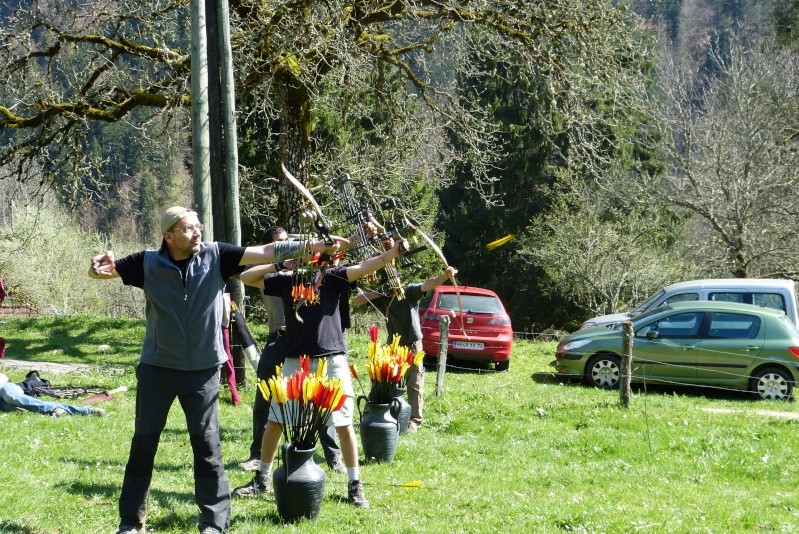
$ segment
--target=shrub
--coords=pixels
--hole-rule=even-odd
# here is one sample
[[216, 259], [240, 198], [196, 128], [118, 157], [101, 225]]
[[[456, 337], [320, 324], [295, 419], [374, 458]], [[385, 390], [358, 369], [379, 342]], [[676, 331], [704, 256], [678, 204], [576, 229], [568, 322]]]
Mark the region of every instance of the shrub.
[[[115, 317], [124, 316], [142, 316], [144, 307], [142, 292], [124, 286], [118, 281], [101, 283], [87, 275], [90, 257], [105, 250], [108, 245], [100, 235], [90, 235], [81, 230], [71, 215], [56, 206], [55, 202], [45, 203], [26, 202], [22, 207], [12, 203], [10, 223], [0, 227], [0, 272], [9, 294], [6, 305], [28, 307], [34, 314], [70, 314], [83, 313], [104, 314]], [[142, 245], [126, 244], [116, 250], [118, 258], [125, 253], [125, 249], [134, 250]]]

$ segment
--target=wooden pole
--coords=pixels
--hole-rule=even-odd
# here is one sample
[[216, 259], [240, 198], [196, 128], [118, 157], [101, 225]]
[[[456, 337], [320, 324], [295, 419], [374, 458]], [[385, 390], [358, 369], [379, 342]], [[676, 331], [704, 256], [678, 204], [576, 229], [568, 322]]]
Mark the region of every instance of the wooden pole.
[[440, 344], [438, 356], [436, 388], [436, 396], [441, 396], [443, 392], [444, 377], [446, 368], [446, 364], [448, 341], [448, 335], [450, 320], [449, 316], [445, 315], [440, 318], [439, 326], [440, 336]]
[[[241, 228], [240, 215], [237, 140], [237, 130], [235, 100], [235, 91], [232, 52], [230, 38], [229, 0], [219, 0], [218, 7], [220, 62], [222, 109], [222, 119], [224, 133], [225, 173], [225, 214], [227, 242], [237, 245], [241, 245]], [[231, 279], [229, 285], [231, 295], [241, 306], [243, 314], [245, 308], [244, 303], [244, 288], [242, 283], [238, 280]]]
[[225, 162], [223, 142], [224, 135], [223, 128], [222, 91], [220, 65], [220, 37], [218, 11], [219, 0], [205, 0], [208, 83], [208, 127], [209, 131], [211, 207], [213, 222], [213, 233], [215, 241], [231, 242], [227, 234], [225, 203], [226, 196], [225, 187]]
[[629, 320], [622, 323], [623, 334], [622, 332], [623, 342], [623, 355], [621, 360], [620, 377], [620, 400], [622, 407], [628, 407], [630, 400], [631, 367], [632, 359], [633, 335], [632, 323]]
[[210, 166], [210, 147], [208, 107], [208, 65], [205, 2], [201, 0], [191, 0], [191, 91], [192, 113], [192, 149], [194, 196], [194, 205], [200, 220], [206, 226], [202, 237], [207, 241], [213, 241], [213, 221], [211, 205]]

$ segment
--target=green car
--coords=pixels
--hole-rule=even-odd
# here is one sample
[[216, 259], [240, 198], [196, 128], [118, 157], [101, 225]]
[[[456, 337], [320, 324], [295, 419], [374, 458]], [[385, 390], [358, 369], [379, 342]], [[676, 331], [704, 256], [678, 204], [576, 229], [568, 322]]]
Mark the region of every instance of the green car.
[[[694, 302], [675, 303], [653, 309], [633, 319], [632, 381], [700, 385], [751, 391], [763, 399], [772, 400], [790, 399], [799, 374], [799, 331], [782, 311], [752, 305], [723, 302]], [[587, 384], [603, 388], [613, 388], [619, 385], [622, 350], [622, 322], [584, 329], [565, 336], [558, 345], [553, 365], [562, 377], [582, 379]]]

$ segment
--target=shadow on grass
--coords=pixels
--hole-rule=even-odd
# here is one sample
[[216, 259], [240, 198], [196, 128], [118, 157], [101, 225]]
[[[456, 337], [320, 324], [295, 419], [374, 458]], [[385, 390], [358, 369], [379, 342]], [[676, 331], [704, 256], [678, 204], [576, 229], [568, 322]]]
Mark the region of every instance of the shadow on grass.
[[[446, 372], [458, 374], [477, 374], [504, 373], [504, 371], [496, 371], [492, 363], [467, 360], [462, 360], [448, 356], [446, 364]], [[425, 359], [423, 364], [427, 372], [436, 372], [437, 368], [437, 360], [431, 360]]]
[[[108, 332], [128, 331], [138, 323], [131, 320], [124, 320], [109, 318], [89, 318], [76, 316], [72, 317], [37, 318], [14, 320], [14, 330], [6, 335], [6, 356], [19, 360], [32, 361], [43, 359], [65, 363], [79, 363], [100, 364], [107, 363], [109, 359], [115, 360], [127, 360], [126, 355], [137, 355], [141, 345], [141, 339], [130, 340], [109, 338]], [[99, 353], [96, 348], [104, 344], [113, 344], [115, 353]]]
[[531, 377], [535, 382], [543, 384], [561, 384], [580, 385], [580, 379], [576, 377], [566, 377], [553, 372], [533, 372]]
[[[155, 519], [148, 517], [147, 530], [161, 531], [166, 530], [185, 532], [196, 531], [198, 518], [195, 513], [183, 515], [173, 512], [168, 512], [165, 516]], [[102, 485], [73, 482], [56, 486], [73, 494], [83, 495], [88, 498], [99, 495], [111, 500], [117, 499], [121, 490], [121, 480], [119, 485], [102, 484]], [[171, 510], [175, 501], [181, 501], [194, 504], [194, 493], [152, 489], [149, 496], [149, 507], [161, 510]], [[9, 532], [18, 532], [16, 529]], [[1, 528], [0, 532], [5, 532]]]
[[12, 521], [4, 520], [0, 520], [0, 533], [4, 533], [27, 534], [39, 534], [42, 532], [37, 529], [33, 529], [24, 526], [16, 522]]

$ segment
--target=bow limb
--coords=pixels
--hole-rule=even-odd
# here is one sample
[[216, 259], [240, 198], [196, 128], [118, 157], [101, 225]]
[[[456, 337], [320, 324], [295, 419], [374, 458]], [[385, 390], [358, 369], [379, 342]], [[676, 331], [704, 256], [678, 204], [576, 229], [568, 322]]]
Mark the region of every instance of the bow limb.
[[[428, 235], [417, 226], [408, 220], [408, 224], [415, 232], [419, 234], [422, 238], [434, 251], [444, 264], [446, 270], [446, 268], [450, 267], [441, 249]], [[463, 308], [458, 284], [454, 276], [449, 276], [455, 289], [459, 310], [461, 317], [460, 325], [462, 333], [467, 340], [471, 338], [466, 333], [463, 321]]]
[[329, 226], [323, 214], [320, 206], [316, 201], [310, 191], [286, 168], [285, 164], [281, 163], [282, 171], [291, 184], [308, 200], [311, 205], [313, 210], [317, 217], [317, 221], [316, 225], [328, 245], [333, 244], [333, 240], [330, 236], [330, 231]]

